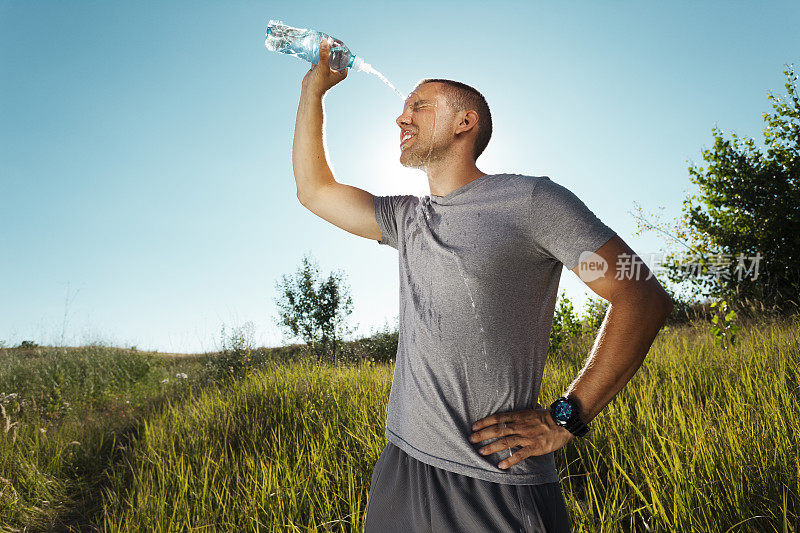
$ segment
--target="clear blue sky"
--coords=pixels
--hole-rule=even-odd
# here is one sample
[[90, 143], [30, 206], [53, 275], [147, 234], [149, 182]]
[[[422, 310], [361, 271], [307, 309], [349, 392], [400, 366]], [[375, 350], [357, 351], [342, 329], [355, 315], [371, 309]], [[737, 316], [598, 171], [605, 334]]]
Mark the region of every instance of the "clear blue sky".
[[[783, 63], [800, 63], [800, 5], [796, 2], [413, 2], [88, 2], [0, 1], [0, 339], [11, 345], [27, 339], [46, 344], [59, 343], [66, 313], [65, 345], [97, 341], [163, 351], [191, 352], [218, 348], [220, 327], [254, 322], [259, 345], [279, 345], [283, 337], [275, 325], [274, 284], [282, 274], [294, 272], [305, 252], [311, 252], [324, 272], [344, 270], [355, 300], [351, 321], [364, 334], [394, 321], [398, 311], [397, 251], [338, 229], [303, 208], [296, 200], [291, 164], [291, 143], [301, 80], [309, 64], [265, 49], [263, 36], [269, 18], [338, 36], [406, 93], [424, 76], [459, 79], [483, 91], [493, 111], [494, 136], [478, 163], [483, 171], [547, 175], [574, 192], [641, 255], [661, 249], [663, 242], [651, 233], [637, 237], [632, 202], [676, 218], [690, 184], [686, 168], [712, 143], [712, 126], [761, 140], [762, 113], [771, 109], [765, 93], [784, 94]], [[424, 173], [400, 167], [397, 125], [402, 100], [373, 76], [354, 71], [326, 97], [327, 146], [337, 180], [380, 194], [429, 194]], [[580, 302], [588, 294], [577, 276], [564, 270], [561, 287]]]

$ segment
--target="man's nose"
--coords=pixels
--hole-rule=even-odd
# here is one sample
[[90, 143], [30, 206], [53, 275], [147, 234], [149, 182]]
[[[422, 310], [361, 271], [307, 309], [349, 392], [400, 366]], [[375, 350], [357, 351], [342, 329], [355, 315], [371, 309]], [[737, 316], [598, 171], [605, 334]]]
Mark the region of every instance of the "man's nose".
[[410, 121], [405, 111], [395, 120], [397, 124], [400, 128], [401, 126], [410, 124]]

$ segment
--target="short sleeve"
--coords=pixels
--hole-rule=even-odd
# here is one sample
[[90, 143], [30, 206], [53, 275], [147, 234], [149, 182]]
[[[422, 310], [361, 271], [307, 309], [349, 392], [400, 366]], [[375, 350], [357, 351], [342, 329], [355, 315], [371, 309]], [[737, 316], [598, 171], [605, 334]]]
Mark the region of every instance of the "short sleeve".
[[595, 252], [617, 233], [604, 223], [570, 190], [544, 176], [532, 188], [531, 220], [534, 245], [544, 255], [560, 262], [571, 271], [577, 265], [582, 252]]
[[379, 244], [388, 245], [398, 250], [399, 219], [403, 210], [402, 208], [406, 200], [414, 197], [409, 195], [396, 195], [384, 196], [374, 195], [373, 205], [375, 218], [381, 232], [381, 238], [378, 242]]

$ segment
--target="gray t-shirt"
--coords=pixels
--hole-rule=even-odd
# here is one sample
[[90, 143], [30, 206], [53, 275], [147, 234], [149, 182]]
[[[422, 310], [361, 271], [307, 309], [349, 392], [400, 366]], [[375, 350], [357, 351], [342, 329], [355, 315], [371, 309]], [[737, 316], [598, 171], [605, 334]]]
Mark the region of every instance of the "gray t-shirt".
[[[379, 242], [399, 250], [399, 343], [388, 407], [386, 438], [416, 459], [438, 468], [492, 482], [511, 484], [539, 484], [559, 481], [553, 453], [530, 457], [504, 471], [495, 465], [510, 455], [507, 450], [486, 457], [478, 454], [479, 445], [468, 442], [472, 423], [493, 413], [537, 407], [562, 266], [573, 269], [584, 251], [595, 252], [615, 234], [574, 193], [546, 177], [500, 174], [483, 176], [443, 196], [374, 196], [374, 211], [382, 236]], [[556, 398], [545, 399], [545, 408]]]

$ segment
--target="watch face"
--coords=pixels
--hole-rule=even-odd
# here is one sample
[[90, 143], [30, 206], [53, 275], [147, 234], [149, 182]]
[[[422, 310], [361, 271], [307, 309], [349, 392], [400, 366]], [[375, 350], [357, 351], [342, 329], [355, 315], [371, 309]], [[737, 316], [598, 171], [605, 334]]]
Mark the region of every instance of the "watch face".
[[563, 421], [568, 421], [572, 414], [572, 407], [568, 402], [562, 401], [555, 406], [555, 416], [558, 420]]

